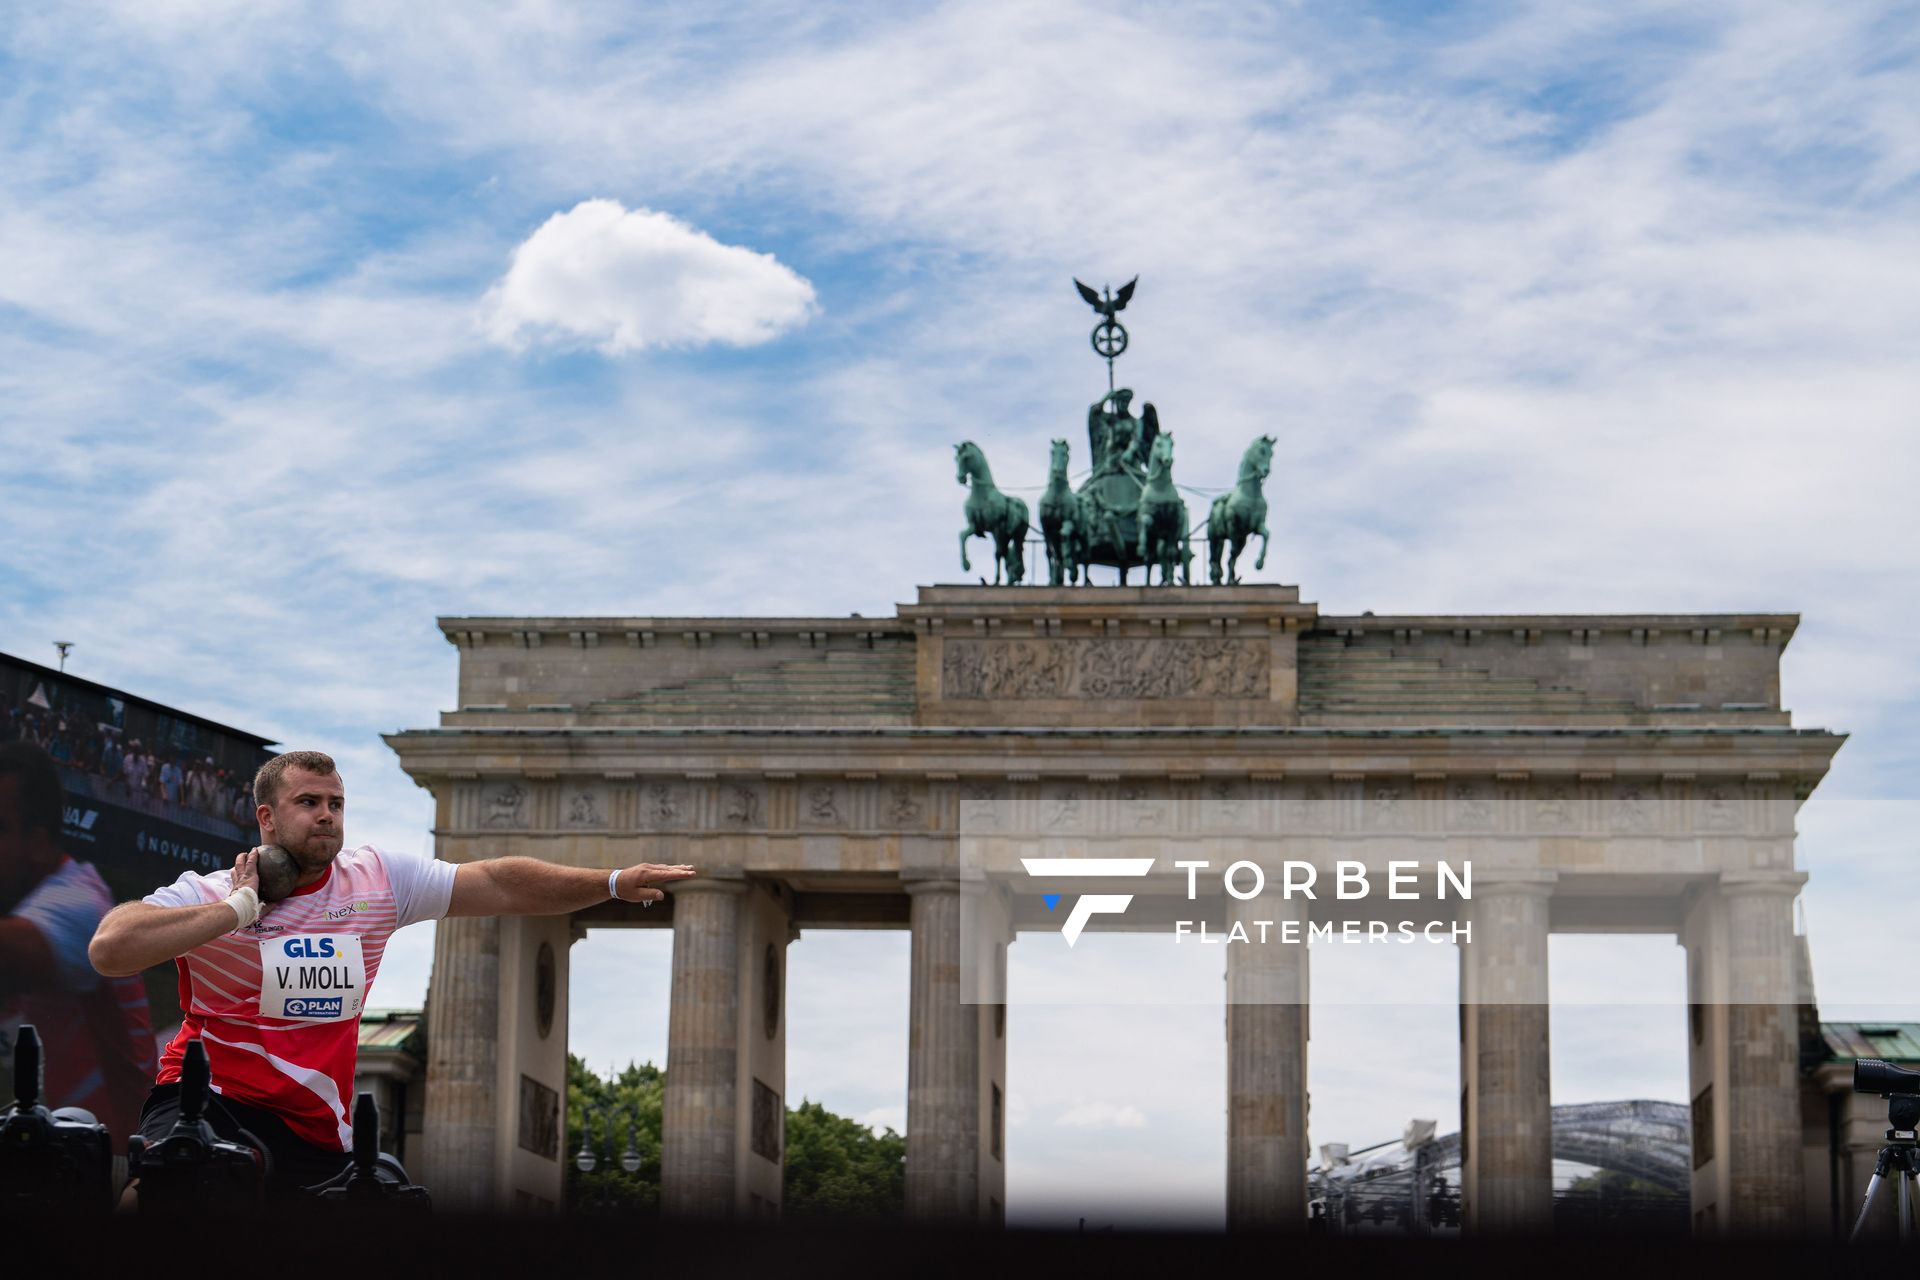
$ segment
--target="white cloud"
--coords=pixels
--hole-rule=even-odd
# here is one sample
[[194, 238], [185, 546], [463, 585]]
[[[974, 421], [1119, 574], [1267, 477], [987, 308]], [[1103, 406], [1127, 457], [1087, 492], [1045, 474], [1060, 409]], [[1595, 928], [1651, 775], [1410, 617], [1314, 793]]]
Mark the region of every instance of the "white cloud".
[[518, 348], [540, 337], [588, 343], [609, 354], [664, 347], [759, 345], [803, 323], [817, 309], [813, 285], [770, 255], [722, 243], [670, 215], [643, 208], [629, 210], [612, 199], [590, 199], [551, 217], [516, 249], [506, 275], [490, 290], [484, 302], [486, 333], [498, 344]]

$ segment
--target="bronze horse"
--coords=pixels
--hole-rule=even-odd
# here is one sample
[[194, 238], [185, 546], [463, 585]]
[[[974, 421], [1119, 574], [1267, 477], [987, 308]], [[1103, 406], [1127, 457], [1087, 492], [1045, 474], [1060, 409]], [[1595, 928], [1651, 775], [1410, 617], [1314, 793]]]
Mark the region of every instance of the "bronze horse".
[[1039, 516], [1049, 563], [1049, 583], [1055, 586], [1088, 583], [1096, 520], [1098, 516], [1097, 499], [1090, 493], [1075, 493], [1068, 484], [1069, 445], [1067, 439], [1052, 440], [1048, 486], [1039, 500]]
[[1250, 536], [1257, 533], [1263, 540], [1254, 569], [1263, 569], [1268, 546], [1267, 506], [1262, 487], [1271, 470], [1275, 437], [1261, 435], [1250, 445], [1241, 459], [1236, 486], [1230, 493], [1217, 496], [1211, 505], [1208, 519], [1209, 571], [1211, 583], [1220, 584], [1223, 579], [1223, 549], [1226, 553], [1224, 569], [1226, 582], [1238, 585], [1237, 562]]
[[1173, 460], [1173, 438], [1171, 432], [1163, 432], [1154, 440], [1149, 458], [1147, 482], [1140, 497], [1136, 553], [1146, 572], [1147, 582], [1151, 586], [1153, 566], [1158, 565], [1161, 571], [1160, 585], [1172, 585], [1177, 562], [1182, 583], [1189, 584], [1191, 553], [1189, 539], [1187, 506], [1176, 490], [1171, 479]]
[[958, 533], [963, 570], [971, 571], [966, 545], [971, 537], [990, 536], [994, 544], [995, 568], [994, 585], [999, 585], [1004, 566], [1008, 585], [1018, 585], [1024, 578], [1024, 543], [1029, 527], [1029, 513], [1026, 503], [1019, 497], [1002, 493], [996, 488], [983, 451], [969, 440], [955, 446], [958, 482], [971, 488], [963, 510], [968, 524]]

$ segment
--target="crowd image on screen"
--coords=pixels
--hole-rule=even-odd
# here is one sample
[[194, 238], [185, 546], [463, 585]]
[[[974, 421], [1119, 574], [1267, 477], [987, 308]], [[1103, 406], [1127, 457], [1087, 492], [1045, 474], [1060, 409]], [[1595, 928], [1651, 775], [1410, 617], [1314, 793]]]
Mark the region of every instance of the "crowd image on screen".
[[187, 718], [167, 715], [36, 673], [22, 672], [18, 681], [0, 680], [0, 742], [22, 740], [43, 748], [57, 763], [69, 788], [114, 803], [206, 829], [208, 821], [247, 832], [255, 827], [252, 774], [266, 754]]
[[0, 729], [0, 741], [23, 739], [44, 748], [63, 768], [84, 772], [108, 784], [108, 796], [145, 799], [156, 804], [187, 809], [240, 826], [252, 825], [254, 807], [251, 795], [251, 776], [241, 780], [210, 757], [157, 749], [113, 726], [77, 722], [62, 713], [16, 703], [6, 708], [4, 729]]

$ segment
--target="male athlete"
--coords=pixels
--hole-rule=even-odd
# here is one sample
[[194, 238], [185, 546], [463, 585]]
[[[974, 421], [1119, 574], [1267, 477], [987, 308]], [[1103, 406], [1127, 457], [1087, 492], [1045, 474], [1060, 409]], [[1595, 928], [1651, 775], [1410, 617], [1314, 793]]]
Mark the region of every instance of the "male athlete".
[[172, 958], [179, 972], [182, 1029], [161, 1057], [158, 1079], [141, 1115], [140, 1130], [150, 1143], [166, 1137], [177, 1119], [180, 1068], [188, 1040], [199, 1038], [208, 1052], [215, 1095], [206, 1118], [223, 1137], [264, 1148], [269, 1155], [269, 1194], [285, 1196], [339, 1174], [351, 1147], [351, 1109], [359, 1020], [389, 937], [398, 927], [442, 917], [569, 913], [611, 897], [631, 902], [660, 901], [663, 885], [695, 875], [693, 867], [643, 864], [607, 872], [513, 857], [460, 865], [384, 852], [368, 844], [343, 852], [344, 790], [333, 760], [317, 751], [278, 755], [259, 769], [253, 786], [261, 843], [284, 847], [300, 872], [290, 895], [273, 905], [260, 902], [259, 847], [240, 854], [233, 869], [202, 876], [191, 871], [142, 900], [118, 906], [100, 922], [87, 954], [102, 975], [132, 974]]
[[144, 983], [136, 976], [107, 980], [88, 965], [88, 941], [113, 903], [108, 887], [92, 865], [71, 858], [62, 847], [64, 793], [56, 763], [46, 751], [25, 741], [0, 744], [0, 1099], [12, 1098], [13, 1048], [21, 1024], [34, 1024], [43, 1046], [44, 1102], [51, 1107], [80, 1106], [109, 1127], [116, 1152], [123, 1152], [154, 1074], [154, 1041]]

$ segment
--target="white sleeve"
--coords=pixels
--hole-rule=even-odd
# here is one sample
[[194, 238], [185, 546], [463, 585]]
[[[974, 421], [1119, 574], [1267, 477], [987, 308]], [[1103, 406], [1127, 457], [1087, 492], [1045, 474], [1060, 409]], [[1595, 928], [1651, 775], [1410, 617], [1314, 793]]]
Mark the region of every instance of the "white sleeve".
[[457, 865], [436, 859], [377, 851], [382, 861], [395, 898], [396, 928], [444, 917], [449, 908]]
[[88, 959], [87, 947], [105, 912], [106, 904], [72, 875], [58, 873], [47, 877], [19, 903], [11, 915], [31, 922], [41, 932], [55, 960], [60, 991], [85, 994], [99, 984], [100, 976]]
[[[141, 900], [146, 903], [169, 908], [201, 906], [225, 898], [229, 890], [223, 884], [217, 885], [211, 879], [187, 870], [172, 884], [163, 886]], [[229, 881], [231, 872], [216, 872], [215, 876], [227, 877]]]

